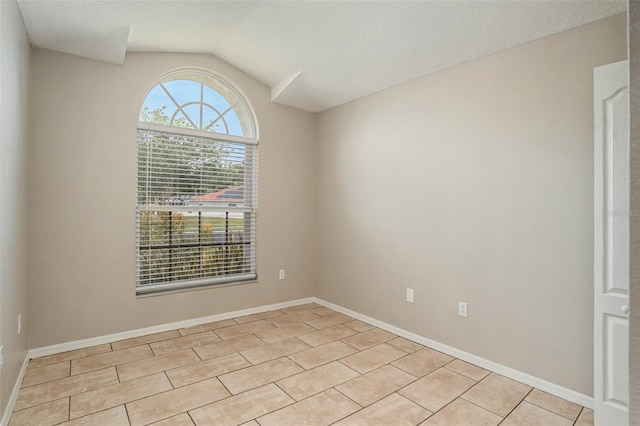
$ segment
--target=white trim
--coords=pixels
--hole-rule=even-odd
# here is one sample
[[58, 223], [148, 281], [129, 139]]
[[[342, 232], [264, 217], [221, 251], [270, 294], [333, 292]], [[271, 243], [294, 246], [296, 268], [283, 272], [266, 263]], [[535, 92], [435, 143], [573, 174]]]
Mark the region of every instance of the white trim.
[[239, 274], [224, 276], [212, 277], [197, 279], [168, 282], [156, 284], [136, 286], [136, 296], [140, 296], [151, 295], [157, 293], [165, 293], [172, 290], [191, 289], [211, 285], [238, 284], [249, 281], [254, 281], [258, 278], [256, 273], [250, 273], [246, 274]]
[[8, 426], [18, 395], [30, 358], [28, 352], [23, 362], [22, 366], [15, 383], [11, 394], [0, 423], [1, 426]]
[[209, 132], [203, 133], [203, 131], [194, 129], [144, 122], [138, 122], [138, 130], [149, 131], [174, 135], [193, 137], [213, 140], [219, 142], [225, 142], [238, 143], [248, 145], [258, 145], [258, 140], [254, 138], [248, 138], [213, 132]]
[[594, 398], [588, 396], [528, 374], [441, 343], [418, 335], [340, 306], [326, 301], [322, 299], [314, 297], [313, 301], [319, 304], [357, 319], [415, 342], [447, 354], [509, 378], [531, 386], [548, 393], [593, 410], [594, 402]]
[[285, 308], [302, 304], [313, 302], [313, 298], [306, 298], [292, 301], [279, 303], [219, 314], [188, 320], [181, 321], [122, 332], [91, 338], [79, 340], [33, 349], [29, 351], [27, 358], [31, 359], [73, 350], [80, 349], [121, 340], [187, 327], [228, 319]]
[[[223, 74], [218, 73], [202, 67], [179, 67], [164, 73], [156, 79], [147, 93], [146, 93], [139, 110], [142, 110], [144, 103], [149, 94], [149, 92], [159, 84], [173, 80], [182, 75], [197, 74], [206, 79], [218, 80], [218, 82], [228, 86], [228, 88], [235, 92], [239, 99], [243, 101], [245, 105], [248, 109], [251, 117], [256, 140], [259, 140], [259, 125], [255, 111], [252, 104], [242, 89], [234, 82]], [[204, 79], [200, 81], [204, 83]]]
[[[250, 213], [255, 211], [257, 209], [250, 207], [232, 207], [227, 204], [245, 204], [243, 203], [226, 203], [227, 205], [220, 204], [219, 206], [195, 205], [168, 205], [142, 204], [136, 207], [143, 211], [147, 211], [184, 212], [202, 211], [203, 212], [229, 212]], [[203, 200], [203, 204], [207, 202]]]

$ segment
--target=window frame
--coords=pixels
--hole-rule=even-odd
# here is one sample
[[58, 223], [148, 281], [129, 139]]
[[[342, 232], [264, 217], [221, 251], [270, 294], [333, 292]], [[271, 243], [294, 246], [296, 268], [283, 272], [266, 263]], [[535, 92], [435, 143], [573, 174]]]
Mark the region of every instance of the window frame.
[[[206, 70], [194, 68], [182, 68], [165, 74], [155, 81], [145, 96], [139, 113], [142, 118], [147, 100], [153, 90], [165, 83], [177, 80], [190, 80], [201, 84], [200, 103], [204, 105], [203, 86], [207, 86], [231, 105], [227, 111], [238, 105], [243, 113], [244, 124], [248, 126], [250, 136], [244, 137], [209, 130], [213, 125], [203, 128], [202, 111], [200, 115], [199, 129], [142, 121], [138, 121], [136, 136], [136, 157], [140, 156], [140, 132], [160, 134], [167, 138], [174, 137], [195, 138], [199, 142], [208, 140], [228, 146], [243, 145], [244, 176], [242, 182], [244, 202], [242, 207], [236, 207], [235, 203], [217, 207], [188, 204], [180, 205], [154, 205], [141, 203], [139, 188], [141, 174], [139, 157], [136, 164], [136, 272], [135, 287], [137, 296], [205, 287], [244, 283], [258, 280], [257, 242], [258, 180], [258, 123], [251, 104], [243, 93], [228, 79]], [[242, 249], [242, 259], [247, 262], [249, 272], [223, 274], [219, 275], [185, 279], [171, 279], [159, 282], [142, 284], [141, 279], [141, 251], [151, 249], [157, 249], [158, 246], [143, 248], [141, 242], [141, 219], [143, 212], [168, 212], [170, 219], [175, 212], [198, 212], [197, 244], [173, 244], [172, 227], [169, 231], [170, 250], [187, 247], [197, 248], [200, 260], [204, 255], [203, 249], [210, 246], [224, 246], [227, 254], [230, 246], [239, 246], [248, 247], [249, 255], [246, 248]], [[202, 216], [203, 212], [212, 212], [225, 213], [226, 223], [223, 243], [202, 243]], [[234, 237], [229, 228], [229, 212], [243, 213], [243, 225], [242, 238], [250, 238], [246, 241], [234, 242]], [[236, 97], [233, 104], [222, 92], [206, 82], [214, 82]], [[177, 263], [170, 263], [171, 276], [181, 266]], [[179, 111], [182, 107], [169, 95]], [[193, 194], [193, 196], [202, 196], [207, 194]], [[188, 104], [193, 104], [194, 100], [188, 100]], [[224, 113], [218, 118], [224, 120]], [[197, 81], [192, 76], [200, 76]], [[229, 133], [229, 128], [225, 123], [225, 127]], [[170, 227], [173, 220], [169, 219]]]

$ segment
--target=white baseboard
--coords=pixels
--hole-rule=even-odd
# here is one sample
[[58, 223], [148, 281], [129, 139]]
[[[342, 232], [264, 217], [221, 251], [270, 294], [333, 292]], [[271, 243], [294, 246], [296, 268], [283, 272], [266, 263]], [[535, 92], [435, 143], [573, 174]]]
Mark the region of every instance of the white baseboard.
[[27, 355], [1, 423], [4, 426], [8, 423], [29, 359], [79, 349], [159, 332], [167, 331], [228, 319], [285, 308], [302, 304], [314, 302], [385, 330], [407, 339], [431, 348], [546, 392], [588, 408], [593, 409], [593, 398], [588, 396], [525, 373], [424, 337], [337, 305], [315, 297], [291, 301], [193, 319], [139, 329], [38, 348], [30, 350]]
[[10, 398], [6, 407], [0, 423], [1, 426], [7, 426], [9, 423], [18, 395], [28, 364], [30, 358], [27, 352], [20, 371], [13, 388]]
[[279, 303], [219, 314], [188, 320], [181, 321], [138, 329], [69, 342], [29, 350], [28, 359], [30, 359], [98, 345], [141, 336], [193, 326], [228, 319], [285, 308], [301, 304], [310, 303], [314, 301], [313, 297], [291, 301]]
[[203, 317], [133, 330], [63, 343], [29, 350], [25, 358], [20, 372], [18, 376], [5, 411], [0, 422], [0, 426], [7, 426], [9, 421], [30, 359], [98, 345], [140, 336], [183, 328], [228, 319], [285, 308], [302, 304], [314, 302], [314, 298], [305, 298], [292, 301], [279, 303]]
[[454, 357], [478, 366], [517, 381], [528, 385], [571, 402], [578, 404], [587, 408], [593, 409], [594, 403], [593, 398], [550, 382], [503, 365], [466, 352], [427, 338], [418, 335], [340, 306], [326, 301], [322, 299], [313, 297], [313, 301], [326, 307], [345, 314], [357, 319], [415, 342], [447, 354]]

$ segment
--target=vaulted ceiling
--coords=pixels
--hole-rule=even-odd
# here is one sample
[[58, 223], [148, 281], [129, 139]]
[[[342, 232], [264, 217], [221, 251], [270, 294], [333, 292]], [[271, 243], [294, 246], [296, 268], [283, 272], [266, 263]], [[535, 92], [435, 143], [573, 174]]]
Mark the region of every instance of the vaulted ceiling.
[[127, 51], [210, 53], [242, 70], [271, 87], [273, 101], [309, 111], [318, 112], [388, 88], [468, 61], [626, 11], [626, 0], [494, 1], [231, 1], [184, 0], [162, 1], [114, 0], [17, 0], [32, 45], [117, 64], [123, 64]]

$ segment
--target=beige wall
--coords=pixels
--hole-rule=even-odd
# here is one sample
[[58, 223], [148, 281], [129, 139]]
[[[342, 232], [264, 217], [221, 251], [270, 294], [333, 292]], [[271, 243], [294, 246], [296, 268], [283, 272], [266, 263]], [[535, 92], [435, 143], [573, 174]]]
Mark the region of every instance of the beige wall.
[[[37, 347], [315, 295], [414, 332], [586, 394], [592, 395], [592, 67], [625, 59], [625, 17], [618, 16], [414, 81], [321, 114], [316, 130], [316, 116], [270, 103], [270, 89], [210, 55], [130, 54], [122, 67], [38, 49], [32, 55], [32, 100], [27, 242], [29, 249], [29, 347]], [[227, 76], [243, 90], [256, 109], [261, 131], [259, 239], [259, 283], [140, 298], [134, 295], [135, 126], [139, 105], [154, 79], [165, 71], [182, 66], [200, 66]], [[1, 337], [7, 351], [7, 329], [15, 333], [15, 309], [26, 309], [25, 285], [8, 288], [2, 283]], [[24, 202], [24, 169], [19, 161], [13, 173], [18, 183], [6, 184], [4, 166], [1, 185], [18, 197], [11, 214]], [[2, 79], [3, 167], [5, 163], [5, 118], [22, 113], [5, 112], [5, 2], [2, 9]], [[24, 240], [15, 241], [17, 273], [24, 273]], [[3, 406], [13, 383], [6, 366], [2, 372]], [[469, 302], [469, 319], [456, 316], [458, 299]], [[1, 226], [3, 249], [7, 235], [25, 235], [19, 228]], [[25, 67], [23, 29], [15, 26], [23, 60], [16, 68]], [[405, 287], [416, 288], [416, 304], [404, 303]], [[24, 357], [25, 343], [16, 344], [15, 360]], [[287, 280], [277, 281], [277, 269], [287, 268]], [[6, 309], [6, 300], [16, 295], [19, 302]], [[25, 72], [18, 72], [20, 84], [26, 85]], [[23, 145], [17, 143], [18, 155], [24, 156]], [[0, 273], [5, 274], [5, 253]]]
[[14, 1], [0, 1], [0, 82], [0, 298], [0, 343], [3, 347], [4, 364], [0, 371], [0, 413], [4, 412], [27, 351], [27, 334], [25, 329], [19, 336], [17, 332], [17, 315], [22, 312], [23, 321], [27, 321], [27, 276], [26, 261], [27, 249], [25, 237], [27, 221], [25, 215], [26, 208], [27, 174], [28, 118], [30, 48], [21, 16]]
[[[314, 291], [314, 152], [316, 115], [270, 103], [269, 88], [210, 55], [168, 54], [128, 54], [124, 66], [117, 66], [35, 48], [32, 55], [32, 105], [31, 116], [32, 142], [29, 153], [28, 234], [29, 256], [29, 346], [34, 348], [86, 338], [312, 296]], [[202, 67], [227, 77], [242, 89], [255, 109], [260, 129], [260, 164], [258, 230], [259, 282], [142, 298], [135, 298], [135, 221], [136, 127], [140, 104], [156, 78], [168, 70], [186, 66]], [[278, 280], [278, 268], [286, 268], [286, 281]]]
[[[626, 58], [626, 16], [620, 15], [441, 72], [322, 113], [318, 120], [316, 228], [317, 296], [440, 342], [588, 395], [593, 395], [593, 94], [592, 68]], [[457, 317], [458, 300], [468, 302], [469, 318]], [[415, 288], [415, 304], [405, 303], [405, 288]]]
[[[631, 106], [631, 211], [640, 214], [640, 2], [634, 1], [629, 1], [629, 43]], [[630, 425], [640, 425], [640, 215], [631, 215], [631, 298], [630, 321], [630, 399]]]

